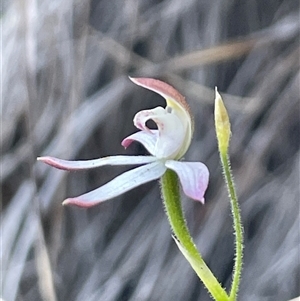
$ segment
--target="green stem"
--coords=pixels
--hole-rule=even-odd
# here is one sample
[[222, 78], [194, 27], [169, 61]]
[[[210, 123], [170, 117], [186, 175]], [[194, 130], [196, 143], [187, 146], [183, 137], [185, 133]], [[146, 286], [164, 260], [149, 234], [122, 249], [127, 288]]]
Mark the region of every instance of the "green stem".
[[175, 234], [177, 243], [183, 254], [187, 259], [214, 299], [218, 301], [228, 301], [229, 297], [228, 296], [202, 258], [188, 230], [182, 209], [180, 197], [180, 192], [178, 182], [178, 178], [175, 172], [171, 170], [167, 170], [165, 174], [162, 176], [161, 183], [161, 187], [165, 209], [173, 232]]
[[234, 224], [235, 240], [235, 261], [233, 277], [232, 285], [230, 295], [230, 301], [235, 301], [237, 297], [241, 277], [243, 254], [243, 229], [241, 219], [240, 211], [235, 187], [230, 165], [230, 161], [227, 150], [226, 152], [220, 152], [220, 156], [224, 175], [231, 203], [231, 209], [233, 217]]

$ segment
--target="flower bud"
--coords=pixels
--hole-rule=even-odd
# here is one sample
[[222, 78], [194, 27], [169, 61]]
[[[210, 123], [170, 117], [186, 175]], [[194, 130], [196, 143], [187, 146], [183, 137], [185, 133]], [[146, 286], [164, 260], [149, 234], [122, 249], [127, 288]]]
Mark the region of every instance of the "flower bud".
[[216, 132], [218, 143], [220, 153], [227, 153], [231, 132], [230, 127], [230, 123], [227, 111], [225, 107], [222, 99], [220, 94], [218, 92], [216, 86], [215, 91], [215, 109], [214, 113], [215, 117], [215, 124]]

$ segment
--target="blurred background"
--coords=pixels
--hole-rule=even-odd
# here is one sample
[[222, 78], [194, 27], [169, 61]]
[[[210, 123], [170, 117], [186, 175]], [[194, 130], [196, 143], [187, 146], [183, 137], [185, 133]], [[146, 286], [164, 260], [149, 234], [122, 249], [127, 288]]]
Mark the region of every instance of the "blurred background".
[[195, 135], [185, 160], [205, 162], [211, 173], [205, 206], [183, 197], [183, 204], [189, 228], [203, 256], [224, 287], [230, 288], [234, 251], [231, 213], [219, 163], [213, 117], [214, 87], [218, 86], [228, 110], [232, 123], [231, 157], [241, 208], [245, 238], [244, 266], [239, 301], [285, 301], [299, 296], [300, 269], [299, 246], [299, 146], [300, 138], [299, 79], [299, 33], [300, 29], [299, 2], [295, 0], [208, 1], [204, 0], [95, 0], [91, 1], [3, 0], [1, 16], [2, 40], [1, 156], [1, 188], [2, 194], [1, 231], [2, 248], [1, 252], [2, 298], [7, 301], [24, 300], [71, 301], [121, 301], [125, 300], [178, 301], [210, 300], [209, 296], [171, 238], [171, 232], [164, 213], [157, 181], [146, 184], [115, 199], [89, 209], [64, 207], [60, 204], [67, 196], [75, 196], [100, 186], [124, 171], [125, 167], [105, 167], [94, 170], [69, 173], [56, 170], [36, 161], [36, 156], [49, 155], [67, 159], [88, 159], [117, 154], [145, 154], [143, 147], [135, 143], [126, 152], [120, 145], [121, 139], [136, 131], [131, 121], [137, 111], [165, 104], [162, 98], [130, 82], [127, 75], [159, 78], [174, 86], [187, 98], [195, 118]]

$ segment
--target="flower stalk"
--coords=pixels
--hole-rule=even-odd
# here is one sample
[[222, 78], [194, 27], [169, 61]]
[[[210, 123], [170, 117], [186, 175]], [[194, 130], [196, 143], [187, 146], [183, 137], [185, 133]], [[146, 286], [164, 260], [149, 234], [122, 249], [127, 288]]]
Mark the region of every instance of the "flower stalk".
[[243, 229], [237, 195], [232, 174], [228, 149], [231, 132], [230, 127], [230, 123], [227, 111], [225, 107], [222, 99], [216, 88], [215, 109], [215, 122], [216, 132], [220, 157], [223, 173], [227, 188], [230, 200], [231, 206], [231, 210], [233, 218], [234, 225], [235, 243], [235, 259], [233, 277], [232, 285], [229, 297], [229, 301], [235, 301], [237, 298], [238, 291], [240, 283], [243, 259]]
[[234, 268], [232, 285], [230, 293], [230, 301], [235, 301], [237, 298], [238, 291], [240, 283], [243, 260], [243, 230], [238, 200], [234, 184], [233, 177], [231, 170], [229, 157], [228, 153], [224, 154], [220, 154], [222, 164], [223, 172], [227, 187], [231, 203], [231, 210], [233, 218], [234, 223], [235, 245], [235, 261]]
[[168, 169], [162, 177], [161, 180], [161, 188], [165, 210], [167, 215], [173, 232], [175, 236], [174, 238], [179, 248], [203, 283], [213, 298], [218, 301], [225, 301], [229, 300], [228, 296], [204, 261], [195, 244], [190, 234], [183, 214], [180, 197], [180, 193], [177, 176], [175, 172]]

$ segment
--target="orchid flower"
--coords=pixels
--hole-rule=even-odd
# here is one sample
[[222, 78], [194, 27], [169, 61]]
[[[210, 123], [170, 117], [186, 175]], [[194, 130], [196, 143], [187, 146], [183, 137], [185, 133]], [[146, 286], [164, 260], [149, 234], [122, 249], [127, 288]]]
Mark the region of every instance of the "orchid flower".
[[[147, 156], [111, 156], [92, 160], [80, 161], [69, 161], [47, 156], [38, 158], [38, 160], [59, 169], [71, 171], [87, 169], [99, 167], [107, 165], [142, 165], [123, 173], [104, 185], [92, 191], [77, 197], [66, 199], [62, 204], [67, 204], [76, 205], [82, 207], [89, 207], [118, 196], [140, 185], [159, 178], [169, 169], [175, 171], [178, 176], [185, 194], [192, 199], [204, 202], [204, 196], [208, 183], [209, 173], [207, 168], [203, 163], [197, 162], [189, 162], [179, 161], [185, 154], [191, 142], [194, 126], [189, 107], [184, 98], [180, 93], [171, 86], [159, 80], [148, 78], [130, 78], [133, 83], [160, 94], [166, 101], [166, 107], [157, 107], [153, 109], [143, 110], [137, 113], [133, 119], [134, 125], [140, 130], [129, 136], [122, 141], [122, 145], [126, 148], [134, 141], [141, 143], [147, 150], [151, 154]], [[148, 120], [153, 120], [157, 126], [157, 129], [149, 129], [146, 124]]]

